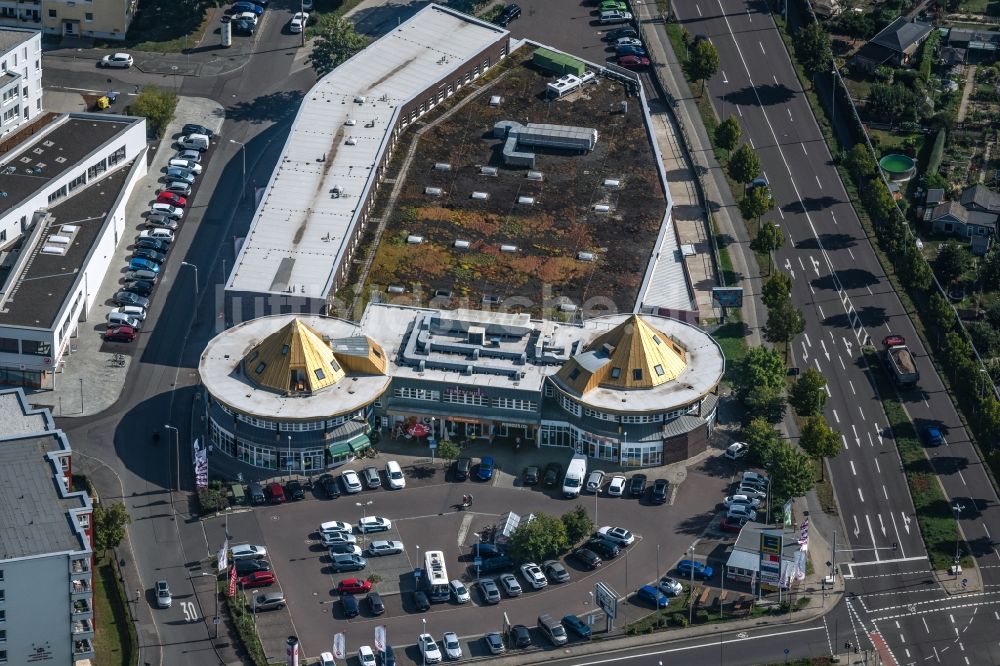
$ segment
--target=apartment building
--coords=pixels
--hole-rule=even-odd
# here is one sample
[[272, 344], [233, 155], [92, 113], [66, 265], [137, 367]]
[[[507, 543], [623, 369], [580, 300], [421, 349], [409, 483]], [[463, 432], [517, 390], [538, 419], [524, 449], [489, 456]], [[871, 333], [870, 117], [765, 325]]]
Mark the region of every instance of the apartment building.
[[28, 123], [42, 112], [41, 53], [41, 34], [37, 29], [15, 28], [0, 28], [0, 137], [8, 134], [19, 127]]
[[0, 25], [23, 28], [30, 27], [50, 35], [123, 40], [137, 9], [138, 0], [1, 0], [0, 5]]
[[72, 491], [72, 453], [65, 434], [55, 426], [50, 411], [30, 408], [21, 389], [0, 390], [0, 505], [5, 509], [0, 514], [0, 664], [44, 663], [85, 666], [94, 658], [94, 614], [92, 584], [92, 506], [86, 491]]

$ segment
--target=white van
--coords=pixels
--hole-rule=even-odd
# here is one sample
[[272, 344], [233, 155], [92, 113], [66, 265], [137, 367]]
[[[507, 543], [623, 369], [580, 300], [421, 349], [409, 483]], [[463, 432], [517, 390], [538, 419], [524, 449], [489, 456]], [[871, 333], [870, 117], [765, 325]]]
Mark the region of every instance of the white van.
[[185, 150], [196, 150], [200, 152], [203, 152], [209, 148], [210, 140], [208, 136], [200, 134], [191, 134], [181, 138], [178, 142], [178, 145]]
[[585, 455], [581, 454], [575, 454], [568, 465], [564, 480], [562, 492], [565, 498], [574, 498], [579, 496], [582, 488], [587, 469], [587, 459]]

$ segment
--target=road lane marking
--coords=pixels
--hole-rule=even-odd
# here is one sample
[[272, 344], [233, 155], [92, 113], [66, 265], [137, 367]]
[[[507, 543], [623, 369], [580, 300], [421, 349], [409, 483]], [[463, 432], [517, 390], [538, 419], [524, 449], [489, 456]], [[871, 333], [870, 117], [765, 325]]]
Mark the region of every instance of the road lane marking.
[[881, 474], [880, 467], [877, 458], [873, 460], [875, 461], [874, 462], [876, 467], [877, 473]]
[[853, 261], [855, 258], [851, 249], [849, 248], [848, 247], [848, 251]]
[[[886, 487], [883, 483], [882, 487], [885, 498], [887, 500], [889, 499], [888, 496]], [[891, 514], [890, 514], [891, 516], [893, 515]]]
[[777, 86], [778, 82], [776, 77], [777, 76], [772, 74], [772, 78], [773, 78], [775, 84], [776, 84]]
[[722, 83], [726, 84], [730, 83], [729, 82], [724, 71], [724, 70], [721, 71], [722, 77]]
[[856, 395], [856, 391], [852, 381], [850, 379], [849, 381], [849, 385], [852, 391], [852, 394]]
[[848, 447], [847, 441], [845, 436], [842, 434], [841, 433], [842, 442], [845, 449], [849, 448]]
[[842, 369], [846, 371], [846, 366], [844, 362], [842, 357], [838, 354], [838, 359], [841, 365], [842, 365]]
[[837, 423], [840, 423], [840, 420], [836, 410], [834, 408], [833, 413]]
[[[857, 489], [859, 497], [862, 503], [864, 503], [864, 497], [860, 485]], [[867, 521], [867, 517], [866, 515], [866, 519]], [[870, 524], [869, 522], [869, 526], [870, 528]]]
[[737, 104], [736, 108], [739, 116], [742, 118], [743, 115], [741, 110], [739, 106]]
[[822, 369], [820, 366], [818, 359], [814, 357], [814, 362], [816, 366], [818, 373], [819, 371], [822, 375]]
[[[867, 526], [869, 530], [873, 545], [873, 552], [877, 562], [881, 560], [880, 559], [876, 541], [873, 529], [870, 521], [870, 517], [867, 513], [865, 516]], [[860, 493], [860, 487], [859, 489], [859, 495]]]
[[808, 333], [803, 333], [804, 336], [807, 344], [808, 344], [809, 347], [812, 347], [811, 341], [808, 335]]
[[793, 119], [792, 114], [790, 108], [786, 107], [786, 111], [788, 112], [790, 122], [793, 122]]
[[828, 385], [825, 384], [824, 387], [823, 387], [828, 397], [828, 398], [832, 398], [832, 394], [830, 390]]
[[821, 190], [823, 188], [822, 184], [818, 177], [818, 175], [816, 176], [814, 176], [817, 183]]
[[821, 306], [817, 305], [817, 309], [823, 319], [826, 319], [825, 315]]
[[856, 476], [856, 471], [855, 467], [854, 462], [855, 461], [851, 460], [849, 462], [852, 470], [852, 474]]
[[748, 140], [752, 149], [756, 149], [755, 148], [752, 137], [748, 136]]
[[858, 409], [861, 416], [862, 420], [865, 420], [865, 417], [862, 409], [859, 405], [858, 408]]
[[698, 13], [699, 17], [703, 16], [702, 12], [699, 5], [696, 4], [695, 6]]
[[962, 470], [958, 470], [958, 474], [963, 484], [967, 486], [967, 483], [961, 471]]
[[462, 522], [458, 533], [457, 544], [460, 547], [464, 546], [465, 540], [472, 522], [473, 517], [472, 513], [468, 513], [463, 516]]
[[[763, 46], [761, 41], [758, 42], [758, 43], [760, 47], [762, 54], [765, 54], [766, 56], [766, 53]], [[776, 79], [775, 80], [776, 82]]]
[[808, 155], [805, 144], [803, 143], [801, 145], [804, 155]]

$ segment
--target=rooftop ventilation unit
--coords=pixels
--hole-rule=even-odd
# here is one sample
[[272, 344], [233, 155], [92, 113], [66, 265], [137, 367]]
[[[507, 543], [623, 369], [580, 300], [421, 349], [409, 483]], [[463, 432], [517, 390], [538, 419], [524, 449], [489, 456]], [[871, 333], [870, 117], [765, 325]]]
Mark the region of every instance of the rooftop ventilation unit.
[[490, 97], [489, 104], [492, 107], [497, 107], [501, 105], [502, 101], [502, 97], [498, 95], [495, 95]]
[[453, 166], [449, 163], [437, 162], [439, 163], [435, 163], [433, 169], [439, 171], [451, 171]]
[[515, 253], [518, 251], [518, 247], [516, 245], [504, 244], [500, 246], [500, 252], [511, 253]]
[[464, 374], [469, 376], [473, 375], [473, 365], [466, 365], [464, 371], [463, 375]]
[[347, 126], [355, 126], [356, 124], [356, 120], [352, 118], [348, 118], [345, 122], [346, 127]]
[[606, 213], [610, 211], [611, 207], [606, 204], [598, 204], [593, 206], [593, 211], [601, 213]]
[[544, 177], [543, 173], [538, 171], [528, 171], [526, 176], [529, 181], [543, 181]]
[[682, 256], [686, 257], [693, 256], [697, 254], [694, 244], [682, 244], [680, 247]]
[[79, 229], [79, 225], [60, 225], [60, 234], [70, 236], [74, 235]]
[[436, 187], [425, 187], [424, 194], [431, 196], [438, 197], [442, 196], [443, 192], [442, 188]]
[[577, 308], [575, 304], [567, 302], [563, 302], [559, 306], [560, 311], [569, 313], [576, 312]]
[[390, 285], [387, 289], [388, 292], [392, 294], [401, 294], [405, 293], [405, 287], [400, 285]]
[[454, 247], [457, 249], [468, 249], [470, 246], [470, 241], [466, 240], [456, 240], [454, 243]]
[[71, 242], [71, 238], [69, 236], [61, 235], [50, 235], [46, 242], [64, 246], [67, 245]]
[[485, 338], [486, 334], [485, 327], [479, 326], [470, 326], [467, 333], [467, 342], [471, 345], [483, 346], [485, 343]]
[[476, 191], [471, 193], [471, 198], [475, 200], [485, 200], [489, 199], [489, 193], [480, 191]]
[[595, 261], [595, 257], [594, 253], [590, 252], [581, 252], [583, 251], [577, 253], [577, 259], [581, 261], [591, 262]]
[[41, 248], [41, 253], [45, 254], [56, 255], [64, 255], [66, 251], [65, 247], [57, 245], [46, 245]]
[[352, 146], [357, 144], [357, 140], [355, 137], [351, 136], [346, 139], [346, 145], [348, 145]]
[[517, 201], [518, 204], [531, 206], [534, 205], [535, 201], [534, 197], [520, 196]]
[[407, 238], [407, 244], [420, 244], [424, 242], [424, 237], [419, 235], [409, 235]]
[[621, 181], [617, 179], [605, 179], [603, 182], [603, 187], [617, 189], [621, 187]]
[[424, 360], [420, 360], [418, 364], [418, 372], [422, 374], [423, 373], [425, 372], [426, 364]]
[[491, 166], [481, 166], [480, 171], [481, 175], [490, 176], [498, 176], [498, 168]]
[[360, 95], [354, 97], [354, 102], [358, 104], [364, 104], [366, 100], [366, 96], [360, 96]]

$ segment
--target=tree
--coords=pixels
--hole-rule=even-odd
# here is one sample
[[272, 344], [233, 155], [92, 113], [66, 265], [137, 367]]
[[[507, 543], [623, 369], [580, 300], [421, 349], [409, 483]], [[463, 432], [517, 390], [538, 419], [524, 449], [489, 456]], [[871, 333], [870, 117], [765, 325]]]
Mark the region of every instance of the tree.
[[996, 291], [1000, 290], [1000, 246], [995, 244], [981, 261], [979, 266], [978, 277], [981, 283], [982, 288], [987, 291]]
[[827, 396], [825, 389], [827, 381], [815, 368], [808, 368], [795, 382], [789, 392], [789, 402], [799, 416], [807, 417], [819, 413], [825, 403]]
[[738, 182], [744, 185], [748, 184], [756, 178], [760, 172], [761, 168], [759, 159], [747, 144], [742, 144], [730, 157], [728, 165], [728, 170], [731, 177]]
[[748, 463], [767, 468], [773, 456], [774, 451], [779, 441], [778, 433], [769, 421], [764, 418], [758, 417], [751, 420], [742, 430], [743, 439], [749, 447], [748, 456]]
[[824, 459], [836, 456], [841, 451], [841, 441], [838, 432], [831, 429], [822, 415], [818, 414], [809, 418], [801, 432], [799, 444], [805, 452], [820, 463], [820, 481], [824, 478]]
[[326, 75], [342, 63], [367, 46], [368, 40], [365, 36], [356, 33], [353, 23], [339, 16], [330, 16], [325, 18], [317, 26], [318, 34], [310, 60], [319, 77]]
[[919, 249], [914, 242], [908, 242], [903, 245], [903, 250], [897, 262], [897, 269], [902, 280], [911, 291], [925, 291], [929, 289], [933, 280], [932, 272]]
[[785, 347], [785, 359], [787, 360], [792, 340], [804, 330], [804, 318], [801, 312], [789, 300], [781, 304], [776, 308], [769, 309], [767, 321], [763, 329], [765, 339], [773, 343], [783, 343]]
[[733, 389], [739, 399], [745, 396], [757, 388], [766, 388], [780, 390], [784, 388], [785, 366], [780, 355], [775, 350], [761, 346], [750, 348], [742, 360], [738, 362], [733, 380]]
[[700, 95], [704, 93], [706, 80], [716, 74], [719, 69], [719, 55], [713, 44], [706, 39], [696, 40], [691, 52], [691, 56], [687, 64], [688, 74], [692, 81], [702, 83], [702, 89]]
[[774, 201], [769, 189], [764, 186], [758, 186], [750, 189], [741, 200], [739, 203], [740, 212], [746, 220], [757, 219], [759, 230], [760, 224], [760, 217], [774, 208]]
[[149, 129], [157, 138], [162, 137], [167, 125], [172, 118], [177, 104], [177, 95], [173, 92], [164, 90], [154, 86], [150, 86], [143, 89], [133, 100], [129, 106], [129, 113], [134, 116], [139, 116], [147, 119]]
[[772, 273], [762, 288], [762, 300], [766, 307], [771, 308], [777, 307], [781, 303], [789, 299], [791, 290], [792, 282], [789, 276], [779, 271]]
[[843, 165], [854, 180], [859, 184], [866, 182], [874, 173], [875, 165], [872, 157], [864, 143], [860, 142], [855, 144], [845, 155], [843, 159]]
[[571, 546], [577, 543], [587, 536], [593, 533], [595, 526], [586, 510], [583, 506], [578, 504], [574, 509], [562, 515], [561, 520], [565, 528], [567, 538]]
[[814, 21], [796, 31], [795, 48], [796, 54], [803, 67], [812, 80], [819, 72], [829, 72], [832, 64], [832, 54], [829, 37], [821, 24]]
[[939, 249], [934, 265], [936, 271], [943, 282], [952, 283], [962, 276], [970, 266], [971, 259], [965, 248], [955, 243], [945, 243]]
[[874, 83], [869, 90], [867, 107], [870, 117], [885, 118], [899, 122], [917, 120], [922, 104], [921, 98], [907, 86], [898, 82], [893, 84]]
[[789, 499], [805, 495], [813, 486], [815, 482], [815, 476], [811, 460], [808, 455], [784, 440], [779, 440], [770, 463], [766, 468], [770, 476], [771, 482], [771, 506], [780, 507]]
[[438, 441], [436, 452], [437, 456], [448, 462], [454, 461], [456, 459], [460, 456], [461, 450], [457, 444], [449, 440], [445, 440], [443, 441]]
[[542, 513], [535, 513], [533, 519], [529, 522], [522, 522], [515, 530], [511, 536], [508, 549], [512, 557], [517, 561], [540, 561], [556, 557], [569, 548], [570, 544], [565, 525], [561, 519]]
[[[781, 248], [784, 244], [785, 239], [780, 228], [772, 222], [769, 221], [759, 228], [758, 232], [751, 244], [751, 248], [757, 252], [766, 252], [768, 257], [769, 274], [773, 269], [773, 252]], [[744, 198], [744, 201], [754, 198], [753, 192], [765, 189], [766, 188], [754, 188], [750, 196]], [[767, 201], [771, 201], [769, 195]]]
[[942, 334], [946, 334], [954, 330], [955, 322], [955, 314], [951, 306], [948, 302], [939, 292], [935, 291], [929, 297], [927, 306], [930, 324], [935, 332], [937, 344], [940, 344]]
[[741, 134], [741, 129], [739, 124], [735, 117], [731, 116], [715, 127], [714, 137], [718, 146], [726, 151], [728, 157], [738, 145]]
[[220, 480], [212, 480], [208, 487], [198, 488], [198, 497], [200, 509], [203, 515], [209, 514], [225, 510], [229, 505], [228, 493]]
[[126, 533], [126, 527], [132, 520], [123, 503], [116, 502], [111, 504], [100, 503], [95, 505], [93, 511], [94, 533], [94, 541], [93, 548], [95, 552], [103, 552], [118, 546], [124, 538]]
[[928, 162], [926, 173], [929, 175], [939, 175], [939, 169], [943, 159], [947, 136], [947, 128], [940, 128], [937, 133]]

